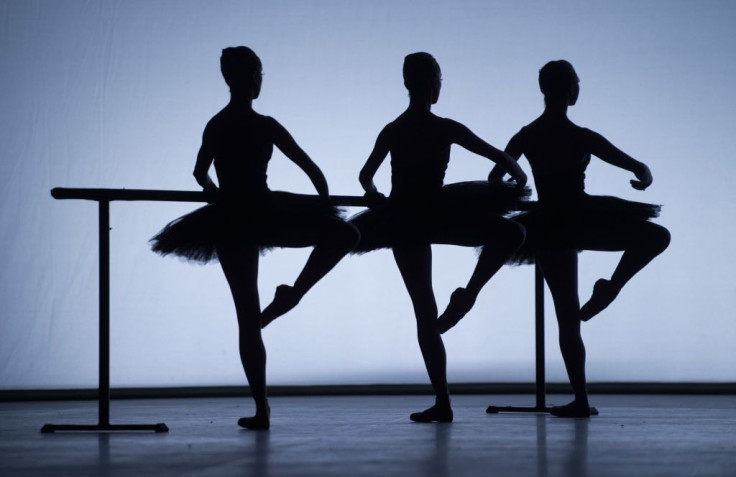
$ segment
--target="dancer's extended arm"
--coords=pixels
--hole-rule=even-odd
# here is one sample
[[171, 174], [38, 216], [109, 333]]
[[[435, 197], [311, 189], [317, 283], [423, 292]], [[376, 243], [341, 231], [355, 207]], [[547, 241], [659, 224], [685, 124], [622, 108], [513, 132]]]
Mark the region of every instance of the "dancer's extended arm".
[[301, 148], [286, 129], [275, 120], [273, 120], [274, 132], [274, 143], [282, 153], [305, 172], [313, 184], [319, 195], [325, 198], [329, 196], [329, 192], [327, 182], [321, 170]]
[[[522, 141], [521, 138], [520, 133], [518, 133], [512, 137], [506, 147], [504, 152], [514, 161], [518, 161], [523, 153]], [[488, 179], [489, 183], [501, 182], [507, 171], [497, 164], [493, 168], [489, 174]]]
[[588, 139], [591, 153], [602, 160], [617, 167], [630, 171], [638, 178], [630, 181], [632, 187], [638, 190], [644, 190], [651, 185], [653, 179], [650, 170], [644, 163], [636, 160], [617, 148], [604, 137], [596, 132], [588, 131]]
[[527, 180], [527, 176], [512, 157], [506, 153], [492, 146], [481, 139], [477, 136], [465, 126], [459, 123], [452, 121], [452, 134], [451, 138], [453, 142], [474, 153], [480, 155], [489, 159], [496, 163], [495, 167], [499, 167], [510, 174], [517, 184], [518, 187], [525, 187]]

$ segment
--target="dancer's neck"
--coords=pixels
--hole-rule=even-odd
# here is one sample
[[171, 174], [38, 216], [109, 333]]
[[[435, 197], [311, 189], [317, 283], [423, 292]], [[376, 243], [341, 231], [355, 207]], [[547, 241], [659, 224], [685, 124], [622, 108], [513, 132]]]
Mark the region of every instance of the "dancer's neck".
[[567, 118], [567, 114], [568, 106], [567, 102], [561, 101], [549, 101], [545, 103], [545, 108], [543, 114], [544, 117], [560, 119]]
[[432, 106], [430, 98], [418, 97], [411, 97], [409, 105], [407, 111], [414, 113], [430, 112]]
[[238, 93], [231, 93], [231, 98], [229, 104], [232, 108], [242, 111], [254, 111], [252, 106], [253, 100], [252, 96]]

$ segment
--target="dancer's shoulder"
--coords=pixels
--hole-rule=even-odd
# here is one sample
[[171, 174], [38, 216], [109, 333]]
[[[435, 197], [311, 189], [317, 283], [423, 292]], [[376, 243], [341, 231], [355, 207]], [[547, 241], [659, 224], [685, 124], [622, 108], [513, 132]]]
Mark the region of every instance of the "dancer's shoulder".
[[534, 121], [520, 128], [511, 138], [509, 142], [519, 145], [523, 145], [529, 142], [530, 139], [534, 137], [535, 132], [539, 132], [535, 126]]
[[381, 130], [378, 136], [378, 141], [388, 142], [392, 142], [395, 138], [404, 136], [407, 130], [412, 129], [412, 122], [407, 120], [403, 115], [401, 115], [385, 125]]
[[271, 131], [276, 131], [285, 130], [284, 126], [272, 116], [263, 115], [256, 113], [254, 120], [255, 123], [264, 128]]
[[579, 126], [575, 126], [575, 132], [582, 142], [589, 146], [595, 145], [605, 141], [606, 143], [607, 141], [604, 136], [597, 132], [591, 129]]

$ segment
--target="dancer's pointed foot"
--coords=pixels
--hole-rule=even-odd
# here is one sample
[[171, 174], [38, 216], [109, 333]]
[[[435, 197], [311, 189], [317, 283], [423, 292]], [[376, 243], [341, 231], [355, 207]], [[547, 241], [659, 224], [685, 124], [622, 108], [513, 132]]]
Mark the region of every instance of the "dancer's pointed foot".
[[268, 430], [270, 427], [270, 406], [264, 411], [257, 411], [253, 417], [246, 417], [240, 418], [237, 422], [239, 426], [249, 430]]
[[449, 303], [445, 311], [438, 317], [437, 324], [437, 329], [441, 335], [457, 324], [470, 310], [473, 306], [476, 300], [475, 296], [467, 290], [463, 288], [457, 288], [451, 295]]
[[595, 283], [591, 297], [582, 307], [580, 311], [580, 317], [581, 321], [587, 321], [599, 313], [613, 302], [620, 291], [610, 280], [600, 279]]
[[436, 404], [435, 405], [423, 411], [411, 414], [410, 419], [415, 422], [424, 423], [436, 422], [443, 423], [449, 423], [453, 421], [453, 412], [449, 404], [444, 405]]
[[261, 315], [261, 325], [263, 329], [271, 322], [278, 317], [286, 313], [295, 307], [299, 302], [302, 296], [302, 295], [297, 292], [294, 287], [286, 285], [281, 285], [276, 288], [274, 299], [263, 311]]
[[553, 406], [550, 411], [551, 414], [557, 417], [568, 418], [588, 418], [591, 414], [591, 407], [586, 403], [581, 403], [576, 400], [562, 406]]

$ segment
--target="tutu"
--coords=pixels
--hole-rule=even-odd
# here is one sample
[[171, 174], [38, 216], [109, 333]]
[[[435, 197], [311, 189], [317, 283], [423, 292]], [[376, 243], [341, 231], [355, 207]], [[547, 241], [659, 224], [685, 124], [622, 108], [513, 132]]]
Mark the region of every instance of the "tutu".
[[477, 224], [489, 215], [500, 216], [518, 209], [520, 204], [531, 193], [528, 188], [520, 189], [505, 183], [492, 185], [485, 181], [473, 181], [446, 185], [431, 195], [400, 197], [393, 194], [383, 203], [353, 216], [349, 221], [358, 228], [361, 234], [361, 240], [352, 253], [360, 254], [379, 249], [410, 245], [425, 245], [433, 243], [455, 243], [449, 238], [458, 235], [458, 231], [465, 232], [468, 241], [463, 241], [463, 245], [478, 246], [484, 245], [484, 238], [478, 232]]
[[630, 201], [610, 196], [592, 196], [584, 194], [575, 199], [552, 204], [528, 202], [529, 210], [511, 218], [525, 227], [527, 233], [525, 243], [507, 263], [517, 265], [534, 263], [536, 252], [542, 250], [570, 250], [581, 251], [580, 237], [601, 235], [626, 234], [643, 221], [658, 217], [661, 209], [659, 205]]
[[276, 191], [268, 191], [257, 195], [247, 197], [229, 198], [197, 209], [169, 223], [150, 240], [152, 250], [162, 256], [175, 255], [188, 261], [202, 264], [217, 260], [216, 243], [224, 243], [258, 247], [262, 251], [275, 247], [308, 247], [321, 232], [320, 225], [326, 217], [340, 217], [340, 210], [320, 197]]

